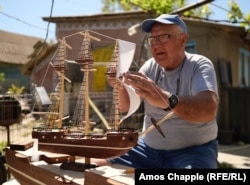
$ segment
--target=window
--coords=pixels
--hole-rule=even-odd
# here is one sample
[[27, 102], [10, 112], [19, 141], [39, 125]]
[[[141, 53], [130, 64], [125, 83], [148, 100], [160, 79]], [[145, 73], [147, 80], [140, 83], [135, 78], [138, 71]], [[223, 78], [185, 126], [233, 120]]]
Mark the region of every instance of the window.
[[190, 53], [196, 53], [196, 47], [195, 42], [188, 42], [186, 45], [185, 50]]
[[239, 54], [240, 52], [239, 65], [239, 80], [240, 80], [239, 82], [240, 86], [250, 86], [250, 52], [244, 49], [240, 49]]

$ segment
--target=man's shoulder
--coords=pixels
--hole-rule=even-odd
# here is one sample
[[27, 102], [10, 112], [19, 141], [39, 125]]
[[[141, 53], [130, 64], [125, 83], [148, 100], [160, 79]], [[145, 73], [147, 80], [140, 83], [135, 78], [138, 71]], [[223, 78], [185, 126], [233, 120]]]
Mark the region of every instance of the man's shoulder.
[[212, 63], [211, 60], [207, 57], [203, 55], [194, 53], [187, 53], [186, 51], [186, 60], [190, 62], [190, 63], [201, 64], [208, 63]]
[[150, 58], [144, 62], [146, 63], [143, 64], [144, 67], [151, 68], [155, 66], [159, 66], [158, 65], [154, 58], [152, 58], [154, 57]]
[[160, 67], [157, 63], [154, 58], [151, 58], [146, 61], [145, 62], [140, 69], [139, 72], [141, 72], [147, 75], [148, 77], [153, 78], [153, 77], [157, 72], [157, 70], [158, 72]]
[[145, 61], [145, 63], [146, 63], [149, 64], [147, 63], [153, 64], [151, 63], [156, 63], [155, 59], [152, 57]]

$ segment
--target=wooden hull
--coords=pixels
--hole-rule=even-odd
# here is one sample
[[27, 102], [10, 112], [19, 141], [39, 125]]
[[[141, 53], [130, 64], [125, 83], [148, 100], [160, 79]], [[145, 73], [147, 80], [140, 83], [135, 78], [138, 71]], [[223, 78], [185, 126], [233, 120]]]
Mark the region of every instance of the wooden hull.
[[62, 132], [34, 131], [33, 130], [32, 135], [32, 139], [38, 139], [38, 146], [39, 150], [44, 151], [56, 153], [68, 154], [74, 156], [83, 156], [89, 158], [108, 158], [113, 157], [120, 156], [129, 151], [133, 147], [137, 144], [138, 136], [138, 132], [112, 132], [108, 133], [104, 136], [100, 136], [76, 137], [69, 137]]
[[18, 153], [14, 150], [8, 149], [7, 147], [6, 152], [6, 161], [10, 170], [11, 173], [18, 182], [22, 185], [49, 185], [47, 184], [60, 185], [66, 184], [75, 185], [79, 185], [79, 183], [74, 182], [68, 179], [66, 179], [55, 173], [34, 165], [30, 163], [30, 157], [25, 156]]

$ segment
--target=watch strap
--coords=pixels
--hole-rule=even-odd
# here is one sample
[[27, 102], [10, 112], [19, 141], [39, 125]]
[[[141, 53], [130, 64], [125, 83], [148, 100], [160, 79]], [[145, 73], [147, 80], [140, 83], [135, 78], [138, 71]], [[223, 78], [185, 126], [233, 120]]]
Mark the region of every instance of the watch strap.
[[178, 97], [176, 95], [172, 95], [168, 98], [169, 100], [169, 107], [168, 107], [162, 110], [166, 111], [170, 111], [171, 110], [177, 105], [178, 101]]

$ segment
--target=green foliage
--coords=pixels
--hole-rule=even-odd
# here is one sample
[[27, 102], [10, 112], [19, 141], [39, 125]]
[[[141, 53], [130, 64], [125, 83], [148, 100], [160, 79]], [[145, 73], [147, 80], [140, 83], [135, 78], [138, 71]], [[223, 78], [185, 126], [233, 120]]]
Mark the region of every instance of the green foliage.
[[[171, 13], [171, 12], [187, 5], [188, 0], [102, 0], [103, 2], [103, 11], [106, 12], [114, 12], [118, 10], [122, 11], [141, 10], [145, 12], [157, 15], [159, 15], [163, 13]], [[241, 24], [240, 25], [245, 27], [250, 31], [249, 26], [250, 28], [250, 13], [244, 16], [239, 6], [238, 5], [236, 0], [228, 0], [228, 4], [230, 11], [227, 16], [229, 21], [233, 23], [237, 23], [241, 22]], [[190, 16], [204, 18], [208, 19], [211, 14], [213, 14], [213, 13], [210, 9], [209, 4], [207, 4], [200, 7], [190, 10], [183, 12], [184, 16]]]
[[201, 7], [201, 11], [200, 15], [203, 17], [209, 18], [210, 15], [214, 13], [210, 10], [210, 9], [208, 5], [205, 5]]
[[[158, 14], [171, 12], [173, 9], [173, 4], [176, 2], [173, 0], [168, 0], [164, 1], [160, 0], [148, 0], [143, 2], [138, 0], [131, 0], [131, 2], [135, 5], [140, 6], [141, 9], [146, 12], [154, 13], [158, 15]], [[126, 1], [128, 0], [124, 0]]]
[[174, 10], [185, 5], [186, 1], [187, 0], [163, 0], [165, 1], [159, 0], [103, 0], [103, 3], [104, 5], [102, 10], [105, 12], [113, 12], [118, 9], [114, 8], [116, 7], [121, 10], [121, 9], [124, 11], [139, 10], [143, 10], [142, 11], [154, 14], [159, 15], [163, 13], [169, 13]]
[[213, 14], [213, 13], [210, 8], [209, 5], [203, 5], [203, 6], [190, 10], [184, 12], [184, 16], [188, 17], [190, 16], [194, 17], [198, 17], [202, 18], [209, 19], [209, 16]]
[[232, 1], [229, 1], [228, 5], [230, 9], [230, 11], [227, 15], [229, 21], [233, 23], [240, 23], [241, 26], [245, 27], [248, 32], [250, 33], [250, 13], [249, 13], [245, 15], [242, 12], [240, 8], [235, 0], [230, 0]]
[[7, 145], [7, 141], [3, 141], [1, 142], [0, 143], [0, 152], [4, 150], [5, 149]]
[[242, 26], [246, 27], [247, 30], [250, 35], [250, 13], [249, 13], [245, 15], [245, 23], [241, 23]]
[[224, 162], [218, 164], [218, 169], [235, 169], [235, 167], [231, 164]]
[[[158, 15], [165, 13], [170, 13], [186, 5], [187, 5], [187, 0], [163, 0], [165, 1], [159, 0], [103, 0], [104, 8], [103, 6], [103, 11], [108, 12], [113, 12], [119, 9], [125, 11], [137, 10], [141, 10], [145, 12], [153, 14]], [[197, 8], [193, 10], [186, 11], [184, 14], [186, 16], [195, 16], [199, 17], [208, 18], [212, 13], [208, 5], [204, 5], [204, 6]]]
[[15, 94], [13, 95], [18, 95], [22, 94], [25, 89], [25, 87], [24, 86], [20, 87], [16, 86], [17, 85], [12, 84], [10, 88], [8, 89], [8, 93]]
[[126, 11], [137, 10], [141, 8], [137, 6], [130, 3], [130, 1], [126, 0], [102, 0], [103, 4], [102, 11], [105, 12], [111, 12], [122, 11]]
[[243, 14], [238, 5], [234, 0], [230, 1], [229, 1], [228, 5], [230, 9], [230, 11], [227, 15], [228, 19], [234, 23], [236, 22], [237, 23], [239, 19], [243, 19]]
[[5, 80], [5, 74], [4, 73], [0, 73], [0, 82], [4, 82]]

